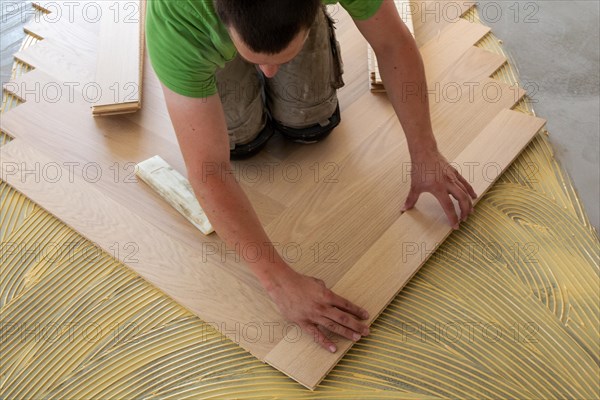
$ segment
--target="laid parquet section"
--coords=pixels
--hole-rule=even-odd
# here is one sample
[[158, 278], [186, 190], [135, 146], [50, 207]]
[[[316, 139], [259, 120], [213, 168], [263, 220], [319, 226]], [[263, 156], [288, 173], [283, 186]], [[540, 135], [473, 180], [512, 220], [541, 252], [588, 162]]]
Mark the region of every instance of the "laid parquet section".
[[[474, 6], [476, 2], [470, 1], [462, 1], [458, 2], [454, 1], [418, 0], [395, 0], [396, 6], [403, 21], [416, 40], [418, 45], [422, 45], [426, 43], [441, 32], [446, 26], [459, 22], [464, 14]], [[372, 48], [368, 45], [368, 57], [370, 88], [372, 92], [386, 92], [380, 75], [377, 59]]]
[[[420, 205], [416, 209], [401, 215], [346, 273], [337, 282], [333, 287], [334, 291], [342, 296], [351, 298], [370, 312], [370, 322], [374, 321], [425, 261], [429, 257], [417, 256], [407, 256], [407, 245], [415, 245], [429, 249], [431, 255], [436, 248], [450, 233], [443, 212], [435, 198], [428, 196], [420, 201]], [[545, 124], [544, 120], [527, 116], [516, 111], [504, 110], [499, 113], [469, 145], [466, 149], [452, 160], [465, 172], [469, 165], [473, 166], [471, 184], [477, 193], [484, 193], [534, 136]], [[314, 382], [319, 383], [352, 345], [351, 341], [340, 338], [337, 344], [339, 351], [335, 353], [327, 353], [320, 351], [311, 338], [304, 336], [297, 342], [282, 341], [265, 357], [268, 363], [289, 374], [301, 383]], [[492, 164], [497, 173], [490, 174], [487, 168]], [[378, 266], [378, 273], [372, 274], [373, 266]]]
[[23, 28], [28, 33], [44, 40], [39, 43], [15, 54], [16, 59], [42, 70], [64, 84], [61, 90], [73, 93], [74, 89], [82, 95], [96, 116], [135, 112], [141, 107], [142, 93], [142, 78], [145, 43], [143, 24], [145, 0], [135, 2], [129, 1], [81, 2], [77, 3], [45, 2], [36, 3], [37, 7], [46, 8], [47, 13], [39, 14]]
[[[102, 126], [94, 127], [87, 123], [85, 119], [79, 116], [86, 105], [74, 103], [65, 108], [63, 117], [53, 115], [58, 110], [48, 103], [40, 102], [26, 104], [10, 112], [3, 121], [3, 128], [18, 139], [3, 152], [3, 159], [16, 160], [20, 158], [33, 161], [37, 159], [45, 160], [49, 163], [59, 161], [63, 163], [73, 161], [65, 159], [65, 153], [74, 158], [78, 162], [83, 163], [92, 160], [100, 165], [103, 171], [108, 170], [115, 160], [122, 162], [140, 156], [146, 152], [160, 147], [163, 154], [170, 148], [174, 159], [177, 160], [177, 149], [169, 146], [174, 141], [165, 139], [156, 144], [155, 139], [160, 138], [163, 134], [153, 132], [150, 128], [141, 127], [130, 119], [116, 119]], [[320, 154], [310, 154], [316, 158], [307, 157], [312, 161], [330, 162], [328, 160], [356, 160], [356, 174], [352, 176], [340, 177], [336, 183], [335, 190], [325, 189], [321, 182], [307, 182], [306, 188], [296, 192], [311, 200], [303, 203], [298, 200], [304, 207], [319, 201], [340, 195], [338, 198], [353, 199], [342, 209], [327, 209], [318, 214], [310, 213], [314, 219], [308, 221], [300, 216], [308, 214], [305, 208], [296, 208], [299, 216], [291, 218], [297, 221], [294, 225], [286, 227], [280, 223], [282, 234], [288, 234], [294, 240], [293, 233], [301, 228], [305, 230], [305, 236], [309, 237], [313, 232], [320, 233], [319, 224], [323, 227], [329, 227], [333, 221], [339, 222], [353, 219], [339, 218], [343, 215], [348, 215], [348, 211], [354, 210], [376, 190], [387, 186], [392, 187], [383, 177], [376, 185], [364, 186], [365, 182], [370, 182], [373, 176], [373, 170], [368, 170], [368, 164], [360, 164], [361, 160], [376, 160], [387, 169], [395, 162], [391, 149], [395, 143], [397, 148], [403, 145], [403, 137], [398, 124], [385, 100], [380, 98], [371, 109], [379, 110], [379, 114], [371, 115], [371, 121], [363, 119], [364, 129], [359, 131], [356, 126], [348, 123], [344, 127], [340, 126], [337, 137], [350, 139], [350, 147], [341, 148], [346, 154], [337, 155], [333, 150], [337, 150], [329, 139], [319, 147]], [[170, 225], [177, 218], [158, 202], [152, 203], [152, 196], [147, 192], [143, 194], [134, 192], [139, 185], [133, 185], [113, 184], [109, 178], [100, 178], [99, 185], [93, 187], [101, 189], [91, 195], [86, 195], [92, 202], [104, 202], [110, 206], [104, 210], [121, 209], [126, 210], [116, 214], [128, 221], [133, 221], [133, 226], [139, 228], [141, 232], [156, 232], [159, 239], [153, 240], [161, 240], [165, 237], [173, 236], [197, 251], [199, 241], [194, 237], [183, 235], [179, 225]], [[491, 118], [504, 109], [512, 107], [523, 94], [518, 91], [511, 91], [508, 87], [504, 90], [500, 90], [502, 102], [491, 103], [481, 99], [481, 93], [478, 101], [472, 104], [483, 104], [477, 114], [478, 118], [469, 118], [459, 111], [469, 108], [470, 103], [466, 101], [458, 105], [454, 112], [445, 110], [445, 107], [452, 107], [445, 102], [431, 104], [434, 117], [434, 125], [439, 133], [440, 143], [444, 137], [448, 144], [440, 147], [445, 151], [454, 151], [456, 155], [462, 150], [460, 142], [466, 145], [475, 137], [464, 136], [456, 146], [453, 135], [459, 127], [468, 132], [471, 125], [471, 135], [477, 135], [487, 124], [486, 116]], [[319, 243], [339, 243], [340, 247], [339, 253], [348, 259], [345, 268], [350, 268], [360, 254], [373, 245], [394, 220], [399, 219], [398, 208], [393, 202], [395, 197], [385, 198], [381, 199], [388, 213], [394, 212], [393, 217], [385, 220], [380, 224], [373, 223], [368, 227], [358, 225], [364, 229], [363, 246], [356, 249], [340, 248], [348, 237], [342, 236], [353, 225], [343, 225], [330, 230], [329, 236], [319, 236], [317, 240], [300, 242], [301, 248]], [[279, 197], [274, 197], [270, 195], [271, 188], [277, 185], [267, 185], [268, 191], [260, 191], [256, 186], [255, 182], [241, 174], [244, 187], [251, 196], [261, 198], [269, 211], [264, 213], [259, 209], [259, 215], [263, 218], [271, 218], [276, 219], [278, 215], [273, 215], [272, 208], [268, 203], [279, 205], [280, 213], [285, 211], [295, 204], [283, 194]], [[85, 236], [105, 235], [107, 232], [99, 232], [95, 224], [88, 224], [84, 219], [85, 202], [77, 202], [76, 195], [73, 200], [72, 208], [66, 206], [59, 210], [61, 204], [57, 202], [50, 204], [61, 212], [52, 211], [56, 214], [65, 219], [60, 213], [72, 213], [69, 223], [79, 231], [86, 230]], [[471, 34], [474, 39], [472, 43], [468, 43], [470, 35], [464, 33], [460, 35], [461, 40], [453, 41], [455, 51], [448, 51], [446, 55], [456, 57], [452, 62], [458, 62], [462, 57], [487, 31], [476, 25], [465, 25], [461, 23], [447, 27], [457, 27], [468, 32], [481, 32]], [[275, 177], [291, 164], [284, 163], [288, 156], [295, 157], [307, 156], [308, 151], [316, 152], [314, 148], [290, 146], [273, 152], [267, 151], [260, 162], [271, 161], [280, 163], [275, 166]], [[147, 270], [139, 266], [131, 266], [138, 272], [147, 279], [155, 283], [167, 293], [186, 306], [186, 298], [177, 298], [174, 294], [175, 288], [180, 291], [181, 285], [172, 282], [172, 288], [166, 288], [164, 282], [151, 274], [161, 271], [159, 261], [154, 261]], [[224, 263], [218, 262], [224, 257], [222, 253], [208, 257], [207, 262], [226, 270], [250, 288], [257, 288], [251, 276], [239, 276], [234, 274], [243, 274], [242, 266], [228, 260]], [[446, 73], [454, 79], [460, 79], [465, 68], [458, 69], [454, 68], [451, 62], [444, 65], [446, 59], [442, 58], [439, 63], [432, 63], [432, 69], [437, 75], [430, 79], [430, 74], [428, 70], [428, 82], [442, 82]], [[226, 299], [223, 293], [214, 293], [217, 301], [213, 299], [203, 306], [197, 305], [193, 311], [208, 321], [214, 321], [206, 308], [213, 307], [214, 312], [215, 304]], [[264, 343], [252, 343], [242, 340], [240, 344], [257, 356], [268, 348]], [[372, 102], [374, 98], [363, 95], [353, 102], [354, 110], [359, 110], [368, 107], [367, 103]], [[41, 144], [37, 141], [44, 131], [54, 124], [59, 126], [51, 135], [45, 135], [52, 138]], [[24, 130], [23, 123], [27, 116], [31, 116], [33, 112], [43, 114], [39, 121], [30, 124]], [[489, 64], [492, 69], [486, 72], [478, 71], [484, 77], [492, 74], [497, 66], [497, 59]], [[48, 190], [44, 191], [39, 190], [36, 198], [40, 203], [44, 203]], [[86, 194], [90, 189], [90, 182], [80, 182], [81, 193]], [[61, 120], [77, 121], [77, 133]], [[31, 188], [32, 183], [22, 182], [21, 189], [25, 192], [36, 190]], [[333, 286], [343, 275], [327, 278], [327, 282]], [[151, 253], [147, 259], [164, 259], [165, 255]], [[131, 198], [143, 199], [148, 203], [142, 204], [131, 204]], [[235, 317], [228, 319], [221, 317], [220, 321], [224, 322], [226, 329], [228, 323], [236, 321]], [[230, 282], [233, 287], [237, 287], [235, 278], [222, 278], [224, 282]], [[201, 291], [205, 288], [201, 285], [195, 285], [194, 290], [186, 293], [191, 295], [195, 291]], [[244, 167], [253, 166], [252, 161], [237, 165], [242, 171]], [[370, 142], [370, 152], [365, 151], [362, 144]], [[314, 268], [314, 262], [305, 261], [306, 268]], [[449, 48], [444, 42], [436, 42], [439, 48]], [[265, 319], [264, 321], [279, 323], [284, 321], [277, 320], [275, 315], [274, 319]], [[118, 218], [105, 220], [113, 224], [119, 224]], [[378, 158], [382, 149], [387, 156], [383, 160]], [[203, 244], [210, 243], [217, 245], [216, 249], [220, 249], [216, 238], [214, 242], [199, 242]], [[119, 149], [135, 149], [133, 155]], [[30, 135], [27, 144], [18, 142]], [[141, 216], [141, 218], [127, 217], [128, 213]], [[339, 271], [340, 263], [336, 263], [335, 268], [327, 269]], [[189, 285], [189, 279], [181, 279], [182, 283]], [[304, 164], [303, 171], [308, 171], [310, 165]], [[353, 229], [353, 237], [362, 238]], [[81, 173], [84, 169], [77, 167], [76, 174]], [[189, 268], [194, 268], [191, 264], [183, 262], [182, 266], [189, 265]], [[67, 186], [64, 193], [68, 193], [72, 189]], [[127, 240], [126, 234], [117, 237]], [[141, 223], [141, 221], [150, 221], [151, 225]], [[305, 272], [300, 265], [293, 266]], [[431, 51], [431, 56], [441, 53]], [[351, 196], [341, 198], [341, 193]], [[107, 248], [107, 242], [105, 238], [103, 247]], [[241, 293], [248, 293], [245, 286]], [[493, 108], [485, 108], [491, 104], [495, 104]], [[49, 186], [50, 192], [57, 186]], [[313, 385], [308, 382], [302, 382], [308, 386]], [[25, 110], [20, 114], [15, 112], [19, 110]], [[182, 254], [192, 254], [182, 250]], [[18, 182], [13, 179], [13, 183], [17, 186]], [[165, 217], [170, 223], [165, 224]], [[270, 306], [264, 304], [265, 310]], [[65, 58], [56, 57], [59, 61]], [[248, 321], [240, 318], [237, 321]], [[404, 159], [408, 160], [404, 151]], [[202, 256], [200, 245], [200, 253], [195, 253]], [[222, 282], [220, 277], [216, 282]], [[457, 115], [457, 119], [450, 119]], [[403, 190], [407, 190], [405, 183]], [[125, 136], [119, 139], [118, 135]], [[144, 144], [137, 148], [139, 143]], [[117, 234], [111, 231], [110, 235]], [[457, 48], [464, 51], [456, 51]], [[19, 171], [13, 171], [15, 175]], [[291, 189], [298, 186], [290, 186]], [[203, 269], [202, 274], [207, 273]], [[232, 314], [237, 310], [231, 310]], [[139, 195], [134, 198], [133, 194]], [[98, 242], [94, 236], [93, 240]], [[173, 262], [172, 257], [169, 261]]]

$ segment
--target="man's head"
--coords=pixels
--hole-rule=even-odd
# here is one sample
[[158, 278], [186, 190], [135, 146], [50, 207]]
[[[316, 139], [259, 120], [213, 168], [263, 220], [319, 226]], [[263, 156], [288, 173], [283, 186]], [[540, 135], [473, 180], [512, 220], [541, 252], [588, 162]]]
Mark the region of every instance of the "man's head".
[[258, 65], [268, 78], [274, 76], [279, 66], [288, 62], [300, 52], [308, 35], [309, 29], [314, 21], [321, 6], [321, 0], [214, 0], [216, 12], [229, 31], [232, 39], [240, 55], [250, 62]]

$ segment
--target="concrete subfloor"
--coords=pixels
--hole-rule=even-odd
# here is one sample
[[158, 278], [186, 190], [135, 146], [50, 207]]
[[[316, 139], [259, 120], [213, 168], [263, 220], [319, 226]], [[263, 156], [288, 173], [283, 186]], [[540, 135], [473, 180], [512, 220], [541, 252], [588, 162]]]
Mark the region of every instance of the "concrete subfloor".
[[535, 102], [534, 109], [537, 115], [548, 120], [547, 126], [557, 158], [572, 178], [592, 224], [598, 232], [600, 223], [600, 100], [599, 93], [600, 71], [599, 10], [600, 4], [599, 0], [554, 1], [479, 0], [478, 7], [481, 17], [510, 52], [513, 64], [517, 66], [523, 86]]
[[[535, 103], [536, 114], [547, 119], [550, 139], [555, 149], [557, 158], [572, 178], [593, 226], [599, 231], [600, 224], [600, 100], [599, 93], [600, 71], [599, 41], [600, 21], [599, 4], [598, 0], [554, 1], [479, 0], [478, 7], [481, 17], [511, 52], [513, 64], [518, 67], [522, 83]], [[0, 82], [4, 83], [9, 79], [13, 53], [17, 51], [23, 36], [22, 27], [29, 12], [13, 11], [17, 9], [25, 10], [32, 2], [23, 0], [1, 1], [0, 20], [2, 24], [0, 37], [1, 71]], [[451, 19], [452, 9], [448, 8], [448, 15]]]

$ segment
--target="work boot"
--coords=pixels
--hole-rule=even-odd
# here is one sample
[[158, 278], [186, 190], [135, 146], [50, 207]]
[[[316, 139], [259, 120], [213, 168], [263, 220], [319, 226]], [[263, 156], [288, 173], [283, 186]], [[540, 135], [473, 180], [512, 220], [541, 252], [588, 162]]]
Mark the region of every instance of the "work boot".
[[297, 143], [308, 144], [315, 143], [322, 140], [328, 136], [335, 127], [339, 125], [341, 118], [339, 104], [338, 104], [332, 116], [325, 122], [317, 124], [304, 128], [293, 128], [287, 127], [274, 120], [273, 121], [276, 130], [285, 137]]
[[257, 136], [248, 143], [240, 144], [236, 144], [234, 148], [230, 150], [230, 157], [232, 160], [236, 160], [248, 158], [258, 153], [265, 146], [268, 141], [273, 135], [275, 131], [272, 123], [271, 118], [268, 118], [264, 127]]

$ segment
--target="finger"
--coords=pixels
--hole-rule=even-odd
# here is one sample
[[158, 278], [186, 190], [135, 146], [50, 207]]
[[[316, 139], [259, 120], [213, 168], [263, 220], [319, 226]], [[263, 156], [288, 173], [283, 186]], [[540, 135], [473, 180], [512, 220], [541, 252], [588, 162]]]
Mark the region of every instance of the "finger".
[[369, 334], [369, 329], [367, 325], [361, 322], [353, 316], [346, 312], [336, 308], [332, 308], [330, 312], [327, 313], [326, 317], [344, 327], [350, 330], [354, 333], [365, 336]]
[[455, 168], [450, 168], [450, 171], [445, 175], [449, 182], [450, 186], [457, 185], [467, 193], [467, 188], [466, 190], [465, 184], [469, 184]]
[[472, 213], [473, 209], [473, 205], [471, 200], [468, 194], [467, 190], [464, 186], [464, 185], [460, 180], [456, 180], [456, 182], [455, 182], [459, 189], [460, 190], [465, 193], [466, 196], [469, 201], [469, 207], [466, 213], [461, 211], [461, 221], [465, 221], [470, 214]]
[[461, 221], [465, 220], [470, 212], [472, 205], [471, 199], [464, 190], [457, 185], [453, 185], [449, 190], [453, 197], [458, 201], [461, 212]]
[[366, 319], [370, 317], [368, 311], [358, 306], [344, 298], [338, 295], [331, 291], [332, 295], [331, 300], [331, 304], [341, 310], [349, 313], [361, 319]]
[[326, 286], [325, 282], [321, 279], [314, 277], [312, 277], [317, 283], [324, 287], [326, 287]]
[[313, 324], [305, 324], [301, 326], [305, 331], [313, 337], [313, 340], [325, 349], [333, 353], [336, 353], [337, 348], [333, 342], [329, 339], [327, 337], [324, 333], [319, 330], [317, 326]]
[[327, 318], [323, 318], [323, 319], [319, 321], [319, 325], [331, 332], [335, 333], [349, 340], [354, 341], [358, 341], [362, 336], [360, 333], [346, 327], [338, 323]]
[[415, 189], [411, 188], [404, 205], [401, 209], [402, 213], [403, 212], [412, 208], [413, 208], [417, 201], [420, 195], [420, 193]]
[[466, 190], [466, 192], [470, 195], [472, 199], [476, 199], [477, 198], [477, 194], [474, 190], [472, 186], [462, 175], [458, 174], [457, 173], [458, 178], [463, 185]]
[[467, 193], [467, 190], [462, 182], [458, 179], [457, 179], [452, 183], [454, 184], [460, 188], [460, 189], [466, 193]]
[[454, 205], [448, 193], [440, 192], [436, 192], [438, 193], [434, 194], [440, 203], [453, 229], [458, 229], [458, 217], [455, 210]]

